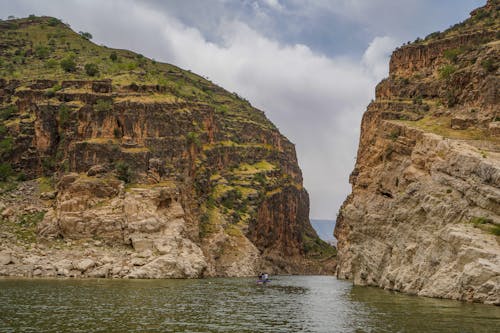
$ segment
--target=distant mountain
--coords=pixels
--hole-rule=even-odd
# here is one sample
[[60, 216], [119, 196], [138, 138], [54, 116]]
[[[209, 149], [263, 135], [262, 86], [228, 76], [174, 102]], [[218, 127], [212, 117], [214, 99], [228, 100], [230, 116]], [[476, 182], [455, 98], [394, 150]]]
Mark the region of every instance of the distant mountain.
[[311, 219], [311, 224], [317, 233], [320, 238], [328, 242], [334, 241], [335, 239], [333, 235], [333, 231], [335, 227], [336, 221], [334, 220], [329, 220]]

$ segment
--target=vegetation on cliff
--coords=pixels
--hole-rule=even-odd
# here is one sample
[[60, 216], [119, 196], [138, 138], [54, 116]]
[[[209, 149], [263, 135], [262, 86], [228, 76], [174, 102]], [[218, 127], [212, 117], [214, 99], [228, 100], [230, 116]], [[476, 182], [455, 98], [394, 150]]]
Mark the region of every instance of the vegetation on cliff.
[[[161, 63], [130, 51], [113, 49], [91, 43], [91, 33], [72, 31], [68, 25], [55, 18], [30, 16], [24, 19], [14, 19], [0, 22], [0, 127], [1, 180], [6, 184], [48, 176], [54, 185], [53, 193], [46, 195], [46, 209], [54, 211], [44, 218], [38, 231], [41, 236], [68, 239], [83, 237], [105, 238], [98, 229], [80, 234], [88, 226], [84, 220], [75, 221], [74, 215], [86, 207], [101, 209], [117, 198], [123, 198], [142, 189], [177, 188], [179, 200], [183, 209], [187, 237], [202, 248], [214, 275], [230, 274], [226, 265], [244, 255], [246, 240], [255, 245], [261, 265], [274, 265], [277, 271], [292, 271], [301, 265], [286, 262], [289, 257], [331, 258], [334, 254], [333, 249], [319, 239], [309, 223], [307, 192], [303, 189], [301, 172], [297, 163], [294, 147], [263, 114], [235, 93], [230, 93], [198, 75], [169, 64]], [[95, 193], [90, 197], [76, 190], [84, 187], [91, 191], [98, 191], [95, 183], [110, 177], [125, 183], [123, 191], [116, 183], [102, 185], [112, 187], [109, 193]], [[65, 207], [70, 190], [86, 198], [86, 205]], [[124, 243], [134, 246], [134, 240], [115, 222], [109, 228], [119, 230]], [[72, 177], [69, 185], [60, 183], [67, 173], [78, 174], [80, 181]], [[22, 211], [16, 210], [9, 218], [15, 221]], [[95, 202], [100, 195], [105, 199], [96, 206]], [[64, 214], [74, 208], [71, 218]]]
[[471, 18], [441, 33], [434, 33], [396, 49], [391, 57], [389, 76], [376, 87], [376, 100], [370, 104], [363, 117], [356, 166], [349, 179], [354, 188], [340, 210], [335, 231], [339, 250], [337, 275], [363, 285], [372, 285], [419, 295], [496, 304], [500, 304], [500, 249], [498, 239], [500, 223], [500, 137], [499, 99], [500, 31], [499, 0], [489, 0], [485, 6], [472, 12]]

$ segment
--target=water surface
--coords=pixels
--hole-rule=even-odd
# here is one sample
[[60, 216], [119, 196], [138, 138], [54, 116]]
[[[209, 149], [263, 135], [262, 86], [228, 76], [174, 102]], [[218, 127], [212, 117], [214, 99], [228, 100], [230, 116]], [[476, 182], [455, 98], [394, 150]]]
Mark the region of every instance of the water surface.
[[257, 285], [253, 279], [152, 280], [0, 280], [0, 332], [260, 332], [450, 332], [500, 332], [500, 307], [408, 296], [375, 288], [353, 287], [350, 283], [323, 276], [284, 276], [275, 278], [268, 286]]

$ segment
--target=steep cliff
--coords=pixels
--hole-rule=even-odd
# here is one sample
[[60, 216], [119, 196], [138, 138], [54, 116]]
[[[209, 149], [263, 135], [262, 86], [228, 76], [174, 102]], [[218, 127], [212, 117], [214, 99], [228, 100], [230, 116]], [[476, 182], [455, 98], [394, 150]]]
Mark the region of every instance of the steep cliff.
[[32, 17], [0, 22], [0, 141], [2, 194], [0, 199], [1, 275], [138, 277], [144, 278], [254, 275], [260, 268], [275, 273], [301, 273], [325, 271], [316, 259], [330, 259], [334, 251], [319, 239], [309, 223], [309, 203], [293, 146], [263, 114], [243, 99], [218, 87], [202, 77], [168, 64], [163, 64], [128, 51], [110, 49], [92, 44], [87, 33], [77, 34], [55, 18]]
[[499, 68], [500, 42], [499, 1], [489, 0], [486, 6], [472, 12], [469, 19], [443, 32], [434, 33], [395, 50], [390, 61], [390, 75], [376, 87], [376, 97], [363, 116], [360, 141], [356, 165], [350, 179], [353, 189], [340, 210], [335, 231], [339, 252], [337, 276], [361, 285], [372, 285], [413, 294], [496, 304], [500, 304], [500, 159]]

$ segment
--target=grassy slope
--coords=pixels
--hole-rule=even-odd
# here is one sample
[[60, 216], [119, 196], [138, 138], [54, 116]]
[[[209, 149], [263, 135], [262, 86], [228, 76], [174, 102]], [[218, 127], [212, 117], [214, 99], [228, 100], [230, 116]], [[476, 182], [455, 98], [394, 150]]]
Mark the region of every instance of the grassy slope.
[[[442, 55], [444, 62], [437, 70], [430, 74], [426, 73], [414, 73], [412, 77], [399, 79], [406, 80], [407, 84], [428, 84], [438, 81], [450, 91], [454, 90], [453, 76], [466, 73], [484, 80], [484, 76], [495, 76], [499, 65], [498, 59], [491, 55], [498, 52], [498, 45], [500, 38], [500, 18], [497, 10], [488, 10], [484, 8], [478, 8], [472, 17], [452, 26], [443, 32], [435, 32], [430, 34], [423, 39], [418, 38], [412, 43], [407, 44], [411, 46], [428, 45], [457, 37], [480, 32], [495, 32], [496, 36], [493, 41], [486, 41], [480, 44], [445, 50]], [[447, 109], [452, 110], [456, 107], [465, 107], [456, 103], [453, 97], [449, 97], [434, 99], [423, 99], [418, 97], [411, 100], [396, 99], [400, 103], [418, 104], [426, 106], [431, 111], [423, 114], [423, 118], [416, 121], [406, 120], [397, 121], [447, 138], [465, 140], [480, 140], [500, 143], [500, 138], [492, 136], [484, 126], [472, 127], [465, 129], [453, 129], [451, 125], [451, 115], [453, 111], [444, 111]], [[477, 112], [480, 105], [467, 106], [471, 115]], [[492, 114], [492, 121], [500, 121], [498, 114]], [[490, 1], [499, 7], [498, 1]]]
[[[158, 85], [165, 88], [166, 92], [160, 96], [151, 96], [160, 100], [190, 101], [203, 102], [215, 106], [218, 111], [236, 116], [245, 110], [245, 121], [252, 121], [268, 128], [276, 128], [261, 112], [257, 112], [248, 102], [234, 93], [230, 93], [215, 85], [206, 79], [189, 71], [183, 70], [171, 64], [161, 63], [130, 51], [109, 48], [95, 44], [81, 35], [71, 30], [69, 26], [54, 18], [46, 17], [31, 17], [0, 22], [0, 77], [8, 80], [16, 79], [27, 83], [36, 79], [67, 80], [112, 79], [114, 85], [123, 86], [132, 84], [145, 85]], [[76, 70], [68, 72], [62, 69], [61, 62], [72, 57], [76, 65]], [[88, 64], [97, 65], [98, 73], [94, 76], [89, 76], [84, 68]], [[112, 60], [112, 54], [116, 54], [116, 60]]]

